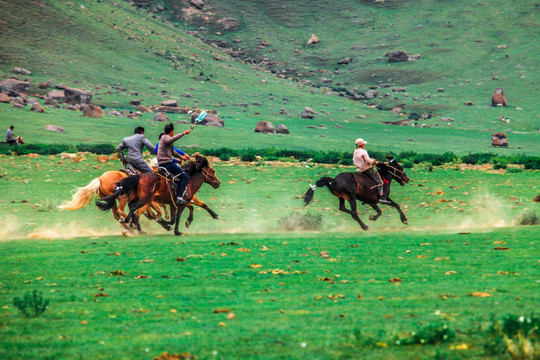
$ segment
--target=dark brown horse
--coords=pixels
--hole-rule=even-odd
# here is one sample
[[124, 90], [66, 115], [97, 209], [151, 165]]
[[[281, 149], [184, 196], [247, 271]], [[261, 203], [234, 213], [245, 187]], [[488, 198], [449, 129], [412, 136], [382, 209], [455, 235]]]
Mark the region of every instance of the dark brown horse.
[[[334, 196], [339, 197], [339, 210], [349, 214], [359, 223], [363, 230], [369, 229], [358, 216], [357, 209], [357, 200], [370, 206], [378, 213], [369, 217], [370, 220], [374, 221], [378, 219], [382, 213], [378, 206], [378, 193], [373, 179], [366, 175], [356, 172], [346, 172], [338, 174], [335, 178], [323, 177], [317, 181], [315, 186], [311, 185], [311, 188], [304, 194], [304, 201], [306, 206], [312, 202], [314, 193], [316, 187], [326, 186]], [[402, 186], [409, 182], [409, 178], [405, 173], [402, 167], [392, 157], [387, 157], [390, 163], [378, 163], [378, 170], [384, 184], [384, 194], [390, 201], [388, 205], [394, 208], [399, 212], [401, 221], [407, 225], [407, 219], [404, 214], [399, 205], [389, 198], [391, 181], [394, 179]], [[345, 206], [345, 201], [348, 201], [351, 209], [349, 211]]]
[[191, 207], [190, 203], [195, 194], [205, 182], [217, 189], [220, 185], [220, 181], [215, 175], [213, 168], [209, 165], [208, 160], [200, 154], [194, 154], [192, 157], [193, 161], [187, 164], [184, 170], [189, 174], [190, 178], [187, 188], [188, 192], [188, 196], [184, 198], [188, 204], [177, 207], [174, 202], [174, 196], [171, 191], [170, 182], [161, 175], [157, 173], [146, 173], [139, 175], [128, 176], [117, 184], [117, 189], [112, 195], [107, 196], [96, 202], [96, 204], [101, 210], [106, 211], [112, 208], [117, 198], [122, 195], [127, 194], [133, 199], [128, 204], [130, 211], [125, 221], [137, 228], [140, 233], [142, 233], [139, 221], [139, 217], [149, 204], [153, 201], [161, 204], [170, 205], [171, 211], [171, 221], [157, 220], [165, 229], [170, 230], [170, 225], [175, 224], [175, 235], [181, 235], [178, 231], [178, 222], [181, 214], [185, 207]]

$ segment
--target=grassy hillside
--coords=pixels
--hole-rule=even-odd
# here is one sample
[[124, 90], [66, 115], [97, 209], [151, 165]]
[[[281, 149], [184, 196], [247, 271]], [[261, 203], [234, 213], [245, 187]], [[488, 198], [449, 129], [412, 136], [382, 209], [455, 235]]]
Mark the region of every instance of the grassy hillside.
[[[502, 0], [482, 3], [425, 1], [387, 1], [383, 3], [368, 1], [321, 2], [231, 1], [210, 2], [206, 9], [189, 17], [184, 12], [187, 2], [162, 1], [165, 10], [155, 13], [150, 11], [158, 2], [138, 1], [143, 7], [135, 7], [124, 1], [28, 1], [0, 1], [4, 30], [0, 36], [0, 79], [8, 77], [16, 65], [31, 70], [31, 94], [45, 94], [35, 85], [46, 80], [94, 91], [94, 103], [110, 109], [132, 109], [129, 100], [141, 99], [144, 105], [157, 104], [166, 99], [178, 99], [181, 105], [217, 110], [226, 123], [225, 129], [199, 129], [183, 144], [207, 147], [275, 147], [348, 150], [356, 137], [367, 138], [372, 148], [381, 151], [443, 152], [449, 150], [459, 153], [492, 151], [490, 135], [496, 131], [507, 132], [511, 147], [496, 152], [539, 154], [537, 130], [540, 126], [536, 97], [538, 77], [534, 62], [537, 51], [538, 24], [534, 1], [520, 1], [519, 8]], [[80, 113], [47, 108], [47, 114], [36, 114], [1, 103], [0, 127], [5, 128], [13, 123], [21, 135], [31, 142], [104, 142], [117, 143], [137, 125], [146, 125], [151, 139], [155, 141], [163, 124], [152, 124], [151, 114], [137, 120], [109, 117], [81, 120]], [[260, 119], [287, 125], [293, 134], [282, 137], [252, 133]], [[397, 49], [421, 55], [419, 60], [402, 63], [388, 63], [383, 54]], [[510, 106], [506, 108], [493, 108], [488, 105], [495, 87], [503, 87]], [[364, 101], [354, 101], [343, 95], [350, 92], [365, 93], [370, 87], [380, 96]], [[237, 30], [222, 31], [217, 22], [226, 16], [240, 21]], [[219, 47], [236, 47], [246, 53], [238, 62]], [[63, 126], [67, 133], [55, 134], [44, 131], [43, 126], [50, 123]], [[407, 122], [408, 126], [395, 126], [382, 123], [423, 116], [428, 118]], [[300, 119], [306, 105], [318, 112], [314, 119]], [[303, 45], [314, 32], [322, 42], [314, 46]], [[348, 56], [353, 60], [350, 65], [337, 65], [337, 61]], [[396, 105], [402, 105], [402, 115], [386, 111]], [[499, 116], [510, 118], [510, 123], [500, 122]], [[186, 116], [176, 115], [171, 120], [184, 120]], [[327, 129], [307, 129], [325, 124]], [[449, 116], [456, 121], [441, 121]]]

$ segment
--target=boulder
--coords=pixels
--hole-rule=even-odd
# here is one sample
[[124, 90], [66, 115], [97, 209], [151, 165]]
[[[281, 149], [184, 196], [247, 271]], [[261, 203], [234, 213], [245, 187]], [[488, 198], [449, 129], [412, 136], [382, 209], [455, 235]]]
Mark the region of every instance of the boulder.
[[337, 64], [339, 65], [343, 65], [350, 64], [352, 61], [353, 60], [349, 57], [347, 57], [339, 61], [338, 62]]
[[508, 147], [508, 140], [507, 135], [501, 132], [497, 132], [497, 133], [492, 134], [492, 146], [504, 147]]
[[273, 134], [274, 132], [274, 126], [272, 122], [266, 121], [259, 121], [254, 131], [257, 133], [269, 133]]
[[504, 96], [503, 89], [501, 88], [496, 88], [492, 97], [492, 106], [496, 106], [500, 107], [503, 106], [507, 106], [507, 102]]
[[233, 30], [237, 29], [240, 25], [240, 23], [238, 20], [231, 18], [226, 17], [218, 20], [217, 23], [221, 28], [224, 31]]
[[46, 96], [44, 97], [53, 99], [54, 101], [62, 103], [65, 102], [65, 96], [64, 91], [57, 90], [53, 90], [49, 92], [48, 92]]
[[306, 45], [319, 44], [320, 42], [319, 38], [314, 34], [312, 34], [310, 38], [305, 44]]
[[62, 127], [54, 125], [49, 124], [44, 127], [44, 130], [55, 132], [59, 132], [64, 133], [65, 131]]
[[398, 51], [388, 52], [384, 55], [388, 58], [388, 62], [397, 62], [408, 61], [409, 56], [408, 55], [406, 52], [399, 50]]
[[306, 119], [313, 119], [314, 117], [314, 115], [310, 113], [304, 112], [300, 115], [301, 118]]
[[178, 107], [178, 101], [176, 100], [166, 100], [161, 103], [161, 106], [176, 107]]
[[126, 113], [124, 112], [120, 112], [116, 110], [111, 110], [108, 114], [109, 116], [122, 117], [126, 117]]
[[44, 104], [49, 106], [58, 107], [59, 107], [57, 101], [52, 98], [48, 97], [45, 97]]
[[206, 1], [204, 0], [190, 0], [190, 5], [191, 5], [199, 10], [203, 10], [206, 5]]
[[160, 112], [156, 114], [155, 114], [153, 118], [153, 121], [162, 122], [170, 122], [170, 121], [169, 117], [164, 114], [165, 113]]
[[289, 130], [288, 129], [285, 125], [281, 124], [277, 124], [279, 125], [276, 128], [276, 133], [281, 134], [290, 134]]
[[35, 102], [37, 103], [33, 103], [30, 109], [32, 111], [39, 113], [43, 113], [45, 112], [43, 108], [39, 102]]
[[0, 102], [4, 103], [8, 103], [10, 102], [10, 98], [9, 97], [6, 93], [0, 92]]
[[66, 103], [74, 105], [77, 104], [81, 105], [90, 104], [92, 100], [92, 93], [88, 91], [75, 88], [70, 88], [66, 87], [64, 90], [65, 100]]
[[13, 71], [14, 72], [17, 74], [25, 76], [31, 75], [31, 71], [18, 67], [15, 67]]
[[[199, 125], [209, 126], [220, 127], [224, 127], [224, 122], [217, 114], [207, 113], [207, 114], [204, 119], [199, 122], [196, 123]], [[193, 112], [191, 116], [190, 120], [192, 124], [194, 124], [196, 119], [199, 115], [201, 113], [197, 112]]]
[[137, 106], [141, 104], [142, 100], [138, 99], [133, 99], [135, 100], [131, 100], [128, 102], [132, 105]]
[[103, 113], [102, 109], [98, 106], [91, 104], [85, 104], [81, 106], [81, 110], [83, 113], [83, 117], [101, 118]]
[[26, 106], [26, 101], [24, 97], [20, 96], [15, 97], [11, 98], [11, 101], [13, 105], [13, 107], [18, 108], [24, 108], [25, 104]]
[[22, 94], [27, 94], [28, 92], [29, 82], [21, 81], [14, 79], [6, 79], [0, 83], [0, 92], [5, 93], [10, 97], [14, 97], [18, 96]]
[[143, 112], [146, 113], [153, 113], [153, 111], [151, 109], [144, 105], [140, 105], [137, 107], [137, 111]]

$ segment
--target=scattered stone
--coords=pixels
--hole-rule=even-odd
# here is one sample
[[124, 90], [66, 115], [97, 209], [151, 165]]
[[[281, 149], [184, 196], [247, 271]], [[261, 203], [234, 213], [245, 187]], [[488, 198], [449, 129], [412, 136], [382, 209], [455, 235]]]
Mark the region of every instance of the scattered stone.
[[88, 91], [80, 89], [74, 88], [70, 88], [66, 87], [64, 90], [65, 100], [66, 103], [74, 105], [78, 104], [83, 105], [91, 104], [92, 98], [92, 93]]
[[191, 5], [199, 10], [203, 10], [206, 5], [206, 1], [202, 0], [190, 0], [190, 5]]
[[440, 92], [444, 92], [445, 91], [444, 88], [438, 88], [437, 91]]
[[504, 147], [508, 147], [508, 140], [507, 135], [501, 132], [497, 132], [497, 133], [492, 134], [492, 146]]
[[140, 99], [133, 99], [135, 100], [131, 100], [128, 102], [132, 105], [137, 106], [141, 104], [142, 100]]
[[408, 55], [406, 52], [399, 50], [398, 51], [388, 52], [384, 55], [388, 58], [388, 62], [399, 62], [408, 61]]
[[392, 108], [391, 111], [394, 114], [398, 114], [402, 112], [403, 110], [403, 108], [399, 106], [396, 106]]
[[20, 95], [28, 93], [29, 82], [21, 81], [14, 79], [6, 79], [0, 83], [0, 92], [5, 93], [11, 97], [21, 96]]
[[31, 75], [31, 71], [18, 67], [15, 67], [13, 71], [14, 72], [17, 74], [25, 76]]
[[320, 42], [319, 38], [314, 34], [312, 34], [310, 38], [305, 44], [306, 45], [319, 44]]
[[352, 61], [353, 60], [349, 57], [347, 57], [343, 59], [337, 62], [339, 63], [336, 64], [341, 65], [346, 65], [351, 63]]
[[66, 89], [67, 86], [65, 84], [61, 83], [58, 84], [54, 87], [58, 89], [60, 90], [62, 90]]
[[499, 107], [503, 106], [507, 106], [507, 102], [504, 96], [504, 93], [502, 88], [496, 88], [492, 97], [492, 106], [496, 106]]
[[307, 113], [312, 114], [316, 114], [314, 115], [319, 114], [311, 108], [309, 107], [304, 107], [304, 111]]
[[53, 125], [49, 124], [44, 127], [44, 130], [55, 132], [59, 132], [64, 133], [65, 131], [62, 127], [55, 125]]
[[276, 128], [276, 133], [281, 134], [290, 134], [289, 129], [283, 124], [278, 124], [278, 126]]
[[81, 106], [81, 110], [83, 113], [83, 117], [101, 118], [103, 113], [102, 109], [100, 107], [93, 104], [85, 104]]
[[144, 105], [140, 105], [137, 107], [137, 111], [143, 112], [146, 113], [153, 113], [153, 111], [148, 107]]
[[64, 103], [65, 101], [65, 96], [64, 91], [58, 90], [52, 90], [44, 97], [49, 98], [50, 98], [57, 102]]
[[467, 101], [463, 104], [467, 106], [472, 106], [473, 104], [473, 102], [471, 101]]
[[272, 122], [266, 121], [259, 121], [254, 131], [257, 133], [268, 133], [273, 134], [274, 132], [274, 126]]
[[153, 121], [162, 122], [169, 122], [170, 120], [168, 116], [161, 112], [159, 112], [153, 116]]
[[39, 113], [43, 113], [45, 112], [43, 108], [39, 102], [35, 102], [37, 103], [33, 103], [30, 109], [32, 111]]
[[239, 21], [233, 18], [232, 18], [225, 17], [218, 20], [217, 23], [221, 28], [224, 31], [233, 30], [237, 29], [240, 25]]
[[127, 116], [125, 112], [126, 111], [120, 112], [116, 110], [112, 110], [107, 114], [110, 116], [121, 117], [125, 117]]
[[[211, 113], [207, 113], [207, 114], [204, 119], [203, 119], [199, 122], [196, 123], [199, 125], [209, 126], [220, 127], [224, 127], [224, 121], [216, 114]], [[200, 112], [193, 112], [190, 119], [191, 123], [194, 124], [196, 119], [200, 114]]]
[[378, 91], [373, 90], [369, 90], [365, 93], [364, 98], [367, 99], [371, 99], [375, 98], [378, 94]]
[[10, 102], [10, 98], [9, 97], [6, 93], [0, 92], [0, 102], [3, 103], [8, 103]]
[[442, 122], [453, 122], [456, 121], [452, 118], [448, 117], [444, 117], [439, 120]]
[[413, 138], [408, 138], [407, 141], [413, 141]]
[[161, 106], [174, 107], [178, 107], [178, 101], [176, 100], [166, 100], [161, 103]]
[[314, 115], [310, 113], [304, 112], [300, 115], [301, 118], [306, 119], [313, 119], [314, 117]]

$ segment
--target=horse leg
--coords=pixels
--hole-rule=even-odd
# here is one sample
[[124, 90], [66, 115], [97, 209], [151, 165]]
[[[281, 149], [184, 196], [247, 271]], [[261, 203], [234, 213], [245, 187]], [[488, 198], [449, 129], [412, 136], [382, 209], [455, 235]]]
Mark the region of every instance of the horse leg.
[[185, 207], [185, 205], [180, 207], [179, 207], [176, 213], [175, 220], [174, 234], [177, 236], [179, 236], [183, 234], [178, 230], [180, 217]]
[[346, 208], [345, 205], [345, 199], [343, 198], [339, 198], [339, 211], [340, 211], [344, 212], [350, 215], [352, 215], [351, 211]]
[[186, 228], [189, 228], [190, 225], [193, 220], [193, 206], [190, 204], [188, 204], [187, 207], [189, 210], [189, 215], [187, 219], [186, 220], [185, 224]]
[[369, 216], [369, 220], [374, 221], [375, 221], [382, 215], [382, 211], [380, 209], [377, 204], [367, 204], [370, 205], [377, 213], [378, 214]]
[[400, 218], [401, 222], [408, 225], [408, 221], [405, 215], [401, 209], [399, 205], [392, 200], [388, 198], [388, 201], [389, 199], [391, 203], [389, 204], [388, 205], [396, 209], [400, 215]]
[[193, 205], [195, 205], [200, 207], [204, 209], [211, 215], [213, 219], [219, 219], [219, 216], [203, 202], [195, 195], [194, 194], [192, 201]]
[[363, 223], [361, 219], [359, 217], [357, 211], [357, 206], [356, 199], [355, 197], [351, 197], [348, 201], [351, 207], [351, 216], [352, 216], [354, 220], [356, 220], [363, 230], [369, 230], [369, 227]]

